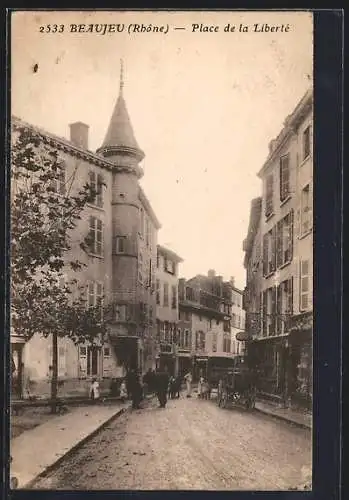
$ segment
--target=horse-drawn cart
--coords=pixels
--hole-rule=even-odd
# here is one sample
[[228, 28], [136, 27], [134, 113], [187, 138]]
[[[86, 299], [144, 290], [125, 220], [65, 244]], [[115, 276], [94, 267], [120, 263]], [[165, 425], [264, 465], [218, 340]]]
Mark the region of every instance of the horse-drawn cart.
[[256, 393], [255, 388], [251, 374], [248, 369], [245, 369], [241, 368], [236, 368], [229, 372], [219, 381], [217, 397], [217, 402], [218, 406], [225, 408], [229, 406], [229, 404], [241, 406], [247, 409], [253, 408], [255, 404], [255, 397]]

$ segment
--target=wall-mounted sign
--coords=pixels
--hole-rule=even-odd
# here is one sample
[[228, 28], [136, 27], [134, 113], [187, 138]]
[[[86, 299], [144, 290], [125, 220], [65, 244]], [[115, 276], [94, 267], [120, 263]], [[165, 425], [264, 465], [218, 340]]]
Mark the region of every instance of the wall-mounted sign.
[[251, 335], [247, 332], [245, 331], [241, 331], [237, 333], [235, 337], [237, 341], [248, 341], [252, 339]]

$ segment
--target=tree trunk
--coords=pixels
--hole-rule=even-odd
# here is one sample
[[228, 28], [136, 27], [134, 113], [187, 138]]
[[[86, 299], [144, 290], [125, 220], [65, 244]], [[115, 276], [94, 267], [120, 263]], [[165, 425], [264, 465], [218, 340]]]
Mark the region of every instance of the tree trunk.
[[58, 380], [58, 341], [57, 334], [53, 332], [52, 337], [52, 367], [51, 390], [51, 413], [56, 413], [57, 409], [57, 402]]

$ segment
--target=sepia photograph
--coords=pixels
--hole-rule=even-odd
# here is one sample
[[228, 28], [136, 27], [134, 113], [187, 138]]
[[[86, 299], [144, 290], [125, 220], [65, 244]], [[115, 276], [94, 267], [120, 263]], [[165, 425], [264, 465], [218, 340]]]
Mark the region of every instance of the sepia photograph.
[[261, 491], [312, 490], [313, 360], [313, 13], [304, 11], [30, 11], [11, 12], [10, 221], [10, 485], [11, 489], [42, 490], [166, 490]]

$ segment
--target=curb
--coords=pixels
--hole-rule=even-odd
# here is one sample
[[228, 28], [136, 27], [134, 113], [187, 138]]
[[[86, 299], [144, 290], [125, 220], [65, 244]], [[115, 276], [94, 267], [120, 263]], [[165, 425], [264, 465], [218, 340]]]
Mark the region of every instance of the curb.
[[44, 478], [45, 476], [53, 471], [61, 464], [63, 460], [69, 457], [81, 447], [90, 439], [94, 437], [97, 433], [107, 426], [112, 421], [120, 416], [128, 410], [130, 406], [127, 406], [118, 410], [115, 414], [110, 417], [93, 431], [77, 443], [65, 453], [61, 456], [54, 462], [48, 466], [34, 478], [27, 483], [20, 487], [19, 489], [23, 490], [30, 489], [38, 479]]
[[267, 415], [278, 420], [280, 420], [296, 426], [303, 429], [312, 430], [312, 426], [308, 424], [303, 423], [292, 420], [284, 416], [276, 414], [254, 407], [254, 411]]

